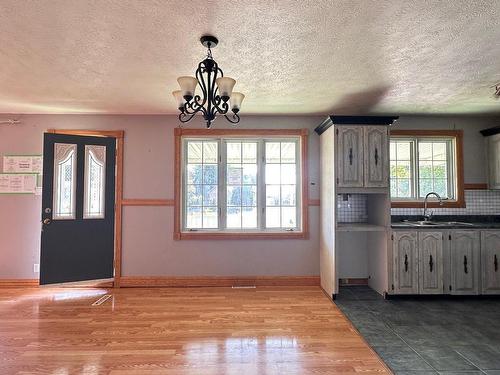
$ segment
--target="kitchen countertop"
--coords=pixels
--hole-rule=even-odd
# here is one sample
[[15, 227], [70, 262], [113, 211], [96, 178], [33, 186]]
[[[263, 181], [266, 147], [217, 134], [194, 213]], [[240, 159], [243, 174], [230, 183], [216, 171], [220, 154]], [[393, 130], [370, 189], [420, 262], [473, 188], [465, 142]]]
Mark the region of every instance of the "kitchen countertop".
[[[416, 226], [408, 223], [405, 221], [417, 221], [422, 220], [422, 216], [413, 216], [393, 215], [391, 218], [391, 228], [396, 229], [428, 230], [437, 229], [460, 229], [464, 230], [471, 229], [500, 229], [500, 215], [435, 215], [431, 220], [435, 222], [442, 222], [442, 224], [423, 226]], [[469, 223], [472, 225], [451, 225], [447, 222], [460, 222]]]

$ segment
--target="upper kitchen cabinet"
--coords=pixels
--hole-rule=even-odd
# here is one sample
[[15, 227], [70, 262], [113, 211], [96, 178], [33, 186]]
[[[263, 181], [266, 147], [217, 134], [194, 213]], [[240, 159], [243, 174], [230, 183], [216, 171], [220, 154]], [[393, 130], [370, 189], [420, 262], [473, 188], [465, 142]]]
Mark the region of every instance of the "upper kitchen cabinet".
[[487, 159], [488, 169], [488, 189], [500, 189], [500, 127], [496, 127], [480, 131], [486, 138]]
[[387, 187], [389, 182], [388, 175], [389, 168], [388, 159], [388, 126], [366, 126], [364, 130], [364, 187]]
[[339, 187], [388, 187], [388, 126], [339, 126], [337, 130], [337, 175]]
[[363, 153], [364, 149], [363, 138], [363, 128], [356, 126], [343, 126], [336, 129], [337, 139], [336, 155], [337, 157], [337, 185], [340, 187], [364, 187], [364, 172], [363, 168], [364, 162]]
[[334, 149], [334, 161], [336, 168], [336, 186], [346, 192], [345, 188], [367, 189], [374, 188], [389, 188], [389, 154], [388, 127], [399, 117], [387, 116], [330, 116], [314, 130], [320, 135], [333, 125], [335, 129], [336, 142]]

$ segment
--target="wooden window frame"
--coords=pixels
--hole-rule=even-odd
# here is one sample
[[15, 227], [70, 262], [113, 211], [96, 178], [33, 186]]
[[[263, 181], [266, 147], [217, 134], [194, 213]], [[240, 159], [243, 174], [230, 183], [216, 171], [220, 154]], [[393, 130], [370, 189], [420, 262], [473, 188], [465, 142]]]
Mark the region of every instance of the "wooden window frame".
[[[390, 130], [390, 137], [394, 136], [401, 137], [414, 137], [423, 138], [450, 137], [455, 138], [456, 166], [456, 190], [457, 194], [456, 199], [443, 201], [443, 205], [440, 205], [439, 202], [431, 201], [428, 202], [428, 207], [435, 208], [465, 208], [466, 206], [464, 191], [463, 155], [463, 130]], [[391, 201], [391, 208], [423, 208], [424, 204], [423, 200], [409, 200], [407, 201]]]
[[[308, 218], [308, 209], [309, 205], [308, 194], [308, 129], [209, 129], [194, 129], [174, 128], [174, 135], [175, 142], [174, 153], [174, 158], [175, 162], [174, 169], [174, 240], [239, 239], [305, 239], [309, 238]], [[254, 232], [237, 232], [233, 233], [221, 232], [215, 232], [211, 233], [203, 232], [183, 232], [181, 223], [182, 207], [182, 159], [182, 138], [225, 137], [252, 138], [259, 137], [280, 138], [291, 136], [299, 137], [301, 146], [300, 153], [301, 158], [300, 162], [301, 168], [301, 202], [302, 230], [293, 232]]]

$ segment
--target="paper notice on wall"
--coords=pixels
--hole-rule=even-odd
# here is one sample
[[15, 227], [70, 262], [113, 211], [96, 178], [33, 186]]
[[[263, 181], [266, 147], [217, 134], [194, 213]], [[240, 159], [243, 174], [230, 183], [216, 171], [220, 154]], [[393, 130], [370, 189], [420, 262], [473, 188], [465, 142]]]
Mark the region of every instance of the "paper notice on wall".
[[35, 173], [42, 174], [42, 167], [43, 157], [40, 155], [28, 155], [24, 156], [18, 155], [5, 155], [3, 158], [3, 173]]
[[37, 176], [36, 174], [0, 174], [0, 194], [34, 194], [36, 190]]

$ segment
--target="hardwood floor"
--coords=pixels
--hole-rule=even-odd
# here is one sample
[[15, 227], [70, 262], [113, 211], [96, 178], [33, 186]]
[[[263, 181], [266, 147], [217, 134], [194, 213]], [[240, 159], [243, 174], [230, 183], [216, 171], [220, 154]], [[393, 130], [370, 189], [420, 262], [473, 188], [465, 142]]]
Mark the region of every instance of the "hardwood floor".
[[[86, 288], [36, 288], [0, 289], [0, 375], [20, 374], [87, 375], [102, 374], [125, 375], [182, 374], [287, 374], [391, 373], [367, 345], [335, 305], [331, 303], [318, 287], [262, 287], [255, 289], [207, 288], [104, 289]], [[91, 305], [106, 293], [113, 295], [102, 304], [95, 306]]]

